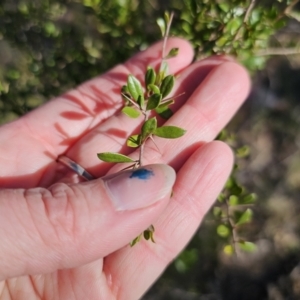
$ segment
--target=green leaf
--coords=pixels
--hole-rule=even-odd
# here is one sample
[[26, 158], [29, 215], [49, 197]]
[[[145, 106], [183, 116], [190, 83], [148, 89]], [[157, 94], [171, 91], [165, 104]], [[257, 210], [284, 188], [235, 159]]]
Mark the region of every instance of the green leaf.
[[230, 9], [230, 7], [228, 3], [222, 3], [218, 4], [219, 8], [224, 12], [227, 13]]
[[245, 241], [241, 242], [238, 243], [238, 244], [240, 248], [244, 251], [249, 252], [254, 252], [256, 249], [257, 248], [255, 244], [251, 242]]
[[148, 119], [143, 125], [141, 131], [141, 138], [142, 142], [146, 140], [152, 133], [153, 135], [153, 133], [157, 127], [157, 121], [155, 117]]
[[153, 235], [154, 237], [154, 232], [155, 230], [153, 225], [151, 225], [145, 230], [144, 230], [143, 234], [145, 239], [148, 240], [150, 239], [154, 244], [155, 242], [154, 238]]
[[175, 82], [175, 78], [174, 75], [169, 75], [164, 78], [160, 87], [161, 95], [162, 93], [162, 98], [165, 98], [171, 91], [173, 87]]
[[172, 110], [166, 106], [160, 106], [155, 109], [155, 110], [157, 114], [164, 119], [166, 119], [166, 120], [170, 118], [173, 114]]
[[254, 193], [250, 193], [252, 194], [249, 194], [245, 196], [242, 199], [241, 197], [240, 204], [251, 204], [255, 202], [257, 198], [257, 195]]
[[160, 90], [159, 87], [154, 84], [149, 84], [147, 87], [148, 90], [156, 94], [160, 94]]
[[244, 146], [243, 146], [239, 148], [236, 150], [236, 154], [237, 156], [242, 158], [243, 157], [247, 157], [250, 153], [250, 147], [246, 145]]
[[238, 30], [242, 23], [242, 19], [240, 18], [234, 18], [230, 20], [227, 24], [224, 30], [224, 32], [230, 32], [231, 35], [234, 35], [237, 31]]
[[234, 250], [233, 246], [228, 244], [229, 245], [225, 245], [224, 249], [223, 247], [223, 252], [228, 255], [232, 255], [234, 254]]
[[165, 24], [169, 24], [170, 20], [170, 16], [169, 12], [165, 11], [167, 12], [164, 12], [164, 18]]
[[221, 203], [223, 203], [226, 198], [227, 197], [223, 194], [225, 193], [220, 193], [218, 196], [217, 200]]
[[217, 206], [213, 207], [213, 215], [216, 217], [220, 217], [222, 213], [222, 209], [219, 207], [215, 207]]
[[97, 155], [99, 159], [106, 162], [119, 163], [135, 162], [134, 160], [127, 156], [117, 153], [107, 152], [103, 152], [105, 153], [98, 153]]
[[159, 71], [156, 77], [155, 85], [160, 86], [164, 77], [165, 77], [165, 72], [163, 71]]
[[136, 148], [140, 146], [141, 142], [141, 136], [139, 135], [134, 135], [130, 136], [127, 140], [127, 146], [134, 148]]
[[229, 205], [231, 206], [235, 206], [239, 204], [239, 198], [235, 195], [231, 195], [229, 198]]
[[217, 229], [217, 234], [222, 237], [228, 237], [230, 234], [230, 230], [226, 225], [222, 224], [218, 226]]
[[147, 230], [146, 229], [143, 233], [145, 239], [148, 240], [150, 239], [151, 232]]
[[183, 129], [175, 126], [161, 126], [163, 127], [156, 128], [154, 132], [152, 133], [155, 135], [164, 138], [170, 138], [168, 139], [178, 138], [182, 136], [186, 133], [186, 130]]
[[145, 75], [145, 84], [147, 88], [150, 84], [154, 84], [156, 79], [156, 74], [153, 68], [152, 67], [148, 67], [147, 71]]
[[140, 82], [137, 78], [132, 75], [129, 75], [127, 81], [127, 86], [130, 93], [133, 99], [137, 101], [139, 98], [139, 97], [143, 98], [143, 90]]
[[172, 48], [169, 52], [166, 57], [166, 59], [171, 58], [177, 56], [179, 52], [179, 48]]
[[139, 242], [142, 236], [142, 234], [140, 234], [140, 235], [135, 238], [135, 239], [130, 242], [130, 246], [132, 247]]
[[144, 96], [140, 95], [137, 100], [138, 101], [136, 101], [141, 109], [143, 109], [144, 101]]
[[243, 192], [243, 188], [237, 184], [235, 183], [230, 187], [228, 187], [229, 190], [232, 195], [234, 195], [238, 196]]
[[138, 116], [139, 118], [140, 112], [135, 109], [134, 108], [129, 106], [125, 106], [122, 110], [123, 113], [132, 118], [137, 118]]
[[253, 213], [251, 209], [249, 208], [241, 215], [236, 223], [236, 225], [240, 225], [248, 223], [252, 220], [252, 217]]
[[229, 40], [229, 39], [228, 35], [224, 35], [222, 36], [217, 40], [215, 44], [216, 44], [216, 46], [221, 48], [221, 47], [225, 46], [225, 45]]
[[147, 103], [146, 110], [150, 110], [154, 109], [159, 105], [162, 98], [162, 95], [160, 94], [154, 94], [150, 96]]
[[164, 36], [166, 31], [166, 27], [164, 19], [160, 18], [158, 18], [157, 21], [156, 21], [161, 31], [162, 36]]

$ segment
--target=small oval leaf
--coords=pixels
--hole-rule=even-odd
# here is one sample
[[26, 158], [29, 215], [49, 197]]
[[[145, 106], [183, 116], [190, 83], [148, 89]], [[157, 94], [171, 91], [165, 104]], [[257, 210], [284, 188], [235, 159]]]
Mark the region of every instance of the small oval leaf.
[[236, 151], [236, 155], [241, 158], [243, 158], [249, 156], [250, 152], [250, 147], [246, 145], [244, 146], [243, 146], [237, 149]]
[[162, 93], [162, 98], [165, 98], [171, 91], [174, 85], [175, 81], [175, 77], [173, 75], [169, 75], [164, 78], [160, 87], [161, 95]]
[[127, 156], [117, 153], [107, 152], [103, 152], [105, 153], [98, 153], [97, 155], [99, 159], [106, 162], [119, 163], [135, 162], [134, 160]]
[[166, 103], [159, 105], [155, 110], [157, 114], [164, 119], [166, 119], [166, 120], [170, 118], [173, 114], [172, 110], [168, 107], [170, 105]]
[[156, 83], [155, 82], [156, 78], [156, 74], [153, 68], [152, 67], [148, 67], [148, 68], [145, 75], [145, 84], [148, 88], [148, 85]]
[[149, 240], [150, 238], [150, 232], [147, 230], [146, 229], [143, 233], [145, 240]]
[[129, 94], [128, 86], [127, 85], [123, 85], [121, 89], [121, 93], [125, 94]]
[[134, 148], [136, 148], [140, 146], [141, 136], [139, 135], [134, 135], [130, 136], [127, 140], [127, 146]]
[[169, 52], [166, 57], [166, 59], [171, 58], [177, 56], [179, 52], [179, 48], [172, 48]]
[[159, 87], [154, 84], [149, 84], [147, 87], [148, 90], [156, 94], [160, 94], [160, 90]]
[[245, 241], [243, 242], [239, 242], [238, 244], [241, 249], [246, 252], [254, 252], [257, 248], [255, 244], [251, 242]]
[[218, 226], [217, 229], [217, 234], [222, 237], [228, 237], [230, 234], [230, 230], [226, 225], [222, 224]]
[[165, 20], [162, 18], [158, 18], [157, 21], [157, 23], [161, 31], [162, 36], [164, 36], [166, 31], [166, 29]]
[[252, 211], [249, 207], [240, 217], [236, 223], [236, 225], [241, 225], [247, 223], [249, 223], [252, 219], [253, 212]]
[[170, 16], [169, 12], [166, 11], [164, 14], [164, 18], [165, 24], [169, 24], [170, 20]]
[[252, 194], [248, 194], [242, 198], [241, 199], [240, 204], [251, 204], [255, 202], [257, 198], [257, 195], [254, 193], [250, 193]]
[[186, 130], [183, 129], [175, 126], [161, 126], [163, 127], [156, 128], [154, 132], [152, 133], [155, 135], [164, 138], [170, 138], [170, 139], [174, 138], [178, 138], [182, 136], [186, 133]]
[[142, 234], [138, 236], [136, 238], [130, 242], [130, 246], [132, 247], [139, 242], [142, 236]]
[[141, 142], [148, 138], [156, 129], [157, 127], [157, 121], [155, 117], [148, 119], [143, 125], [141, 131]]
[[159, 105], [162, 98], [162, 95], [160, 94], [154, 94], [150, 96], [147, 103], [146, 110], [150, 110], [155, 109]]
[[155, 85], [160, 86], [164, 77], [165, 77], [165, 72], [163, 71], [159, 71], [156, 77]]
[[137, 101], [141, 96], [143, 99], [143, 90], [140, 82], [135, 76], [131, 75], [129, 75], [127, 80], [127, 84], [128, 90], [130, 93], [133, 99]]
[[234, 250], [233, 246], [228, 244], [229, 245], [227, 245], [223, 248], [223, 252], [228, 255], [230, 256], [234, 254]]
[[236, 195], [232, 195], [229, 197], [229, 201], [228, 201], [230, 206], [234, 206], [239, 205], [239, 199]]
[[123, 113], [132, 118], [136, 118], [140, 116], [140, 112], [135, 109], [134, 108], [129, 106], [125, 106], [122, 110]]

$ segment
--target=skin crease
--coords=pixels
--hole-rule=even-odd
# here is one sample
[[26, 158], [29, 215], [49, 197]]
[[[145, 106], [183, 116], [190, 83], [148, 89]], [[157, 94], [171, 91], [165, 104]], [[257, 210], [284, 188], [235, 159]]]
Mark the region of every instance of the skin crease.
[[[177, 100], [173, 107], [175, 114], [164, 124], [182, 127], [188, 131], [182, 138], [174, 140], [155, 139], [159, 151], [150, 143], [145, 149], [144, 164], [157, 163], [169, 164], [177, 171], [177, 177], [173, 189], [174, 195], [171, 199], [167, 197], [147, 207], [136, 210], [117, 212], [112, 206], [101, 181], [81, 182], [78, 176], [56, 161], [58, 156], [64, 154], [81, 165], [96, 178], [119, 171], [120, 165], [113, 166], [98, 160], [96, 153], [103, 151], [120, 152], [136, 158], [138, 154], [123, 146], [127, 137], [138, 127], [141, 119], [133, 120], [118, 112], [121, 105], [120, 89], [130, 72], [142, 80], [147, 65], [158, 66], [160, 61], [161, 42], [136, 55], [122, 65], [118, 65], [108, 72], [87, 82], [31, 112], [14, 122], [5, 125], [0, 128], [0, 240], [0, 299], [139, 299], [160, 275], [169, 263], [182, 251], [197, 229], [203, 218], [221, 190], [231, 170], [233, 162], [232, 152], [224, 143], [213, 140], [221, 129], [226, 125], [248, 95], [250, 83], [246, 70], [230, 58], [214, 57], [192, 64], [193, 52], [189, 43], [179, 38], [170, 38], [166, 50], [179, 46], [179, 55], [169, 60], [170, 72], [177, 75], [174, 95], [184, 92]], [[155, 244], [143, 241], [131, 249], [127, 244], [150, 224], [155, 226]]]

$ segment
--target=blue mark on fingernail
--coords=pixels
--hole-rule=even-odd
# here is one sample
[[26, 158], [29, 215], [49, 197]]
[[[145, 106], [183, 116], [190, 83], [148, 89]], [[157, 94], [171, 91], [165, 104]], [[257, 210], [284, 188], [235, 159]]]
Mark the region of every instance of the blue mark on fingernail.
[[134, 171], [133, 171], [130, 177], [131, 178], [137, 178], [142, 180], [146, 180], [150, 178], [151, 176], [155, 176], [154, 175], [153, 171], [145, 169], [139, 169]]

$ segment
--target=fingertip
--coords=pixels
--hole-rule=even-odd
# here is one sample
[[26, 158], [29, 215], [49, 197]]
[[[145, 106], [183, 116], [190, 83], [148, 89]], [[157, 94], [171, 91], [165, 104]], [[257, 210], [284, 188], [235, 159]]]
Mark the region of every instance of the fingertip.
[[251, 80], [249, 74], [249, 73], [246, 68], [237, 62], [228, 60], [230, 61], [225, 61], [225, 62], [216, 67], [216, 71], [219, 72], [223, 75], [224, 74], [228, 74], [232, 77], [232, 82], [235, 82], [235, 92], [241, 96], [239, 97], [245, 99], [249, 94], [251, 86]]

